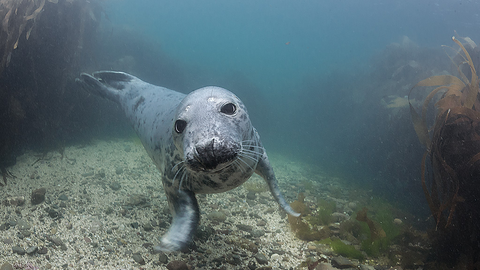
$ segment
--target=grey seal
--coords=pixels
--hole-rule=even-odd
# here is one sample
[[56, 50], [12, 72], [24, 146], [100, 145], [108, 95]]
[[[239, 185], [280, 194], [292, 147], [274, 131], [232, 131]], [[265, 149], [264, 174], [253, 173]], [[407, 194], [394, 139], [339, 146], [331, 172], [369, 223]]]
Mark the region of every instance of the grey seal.
[[200, 88], [187, 95], [162, 87], [147, 83], [127, 73], [110, 71], [99, 71], [91, 75], [83, 73], [75, 81], [89, 92], [118, 103], [133, 126], [148, 154], [162, 175], [163, 185], [173, 218], [171, 225], [167, 232], [161, 239], [155, 250], [164, 251], [184, 250], [190, 242], [200, 220], [199, 208], [195, 194], [207, 194], [225, 192], [241, 185], [255, 173], [264, 178], [275, 200], [289, 215], [300, 216], [286, 202], [279, 189], [274, 172], [256, 129], [252, 125], [246, 109], [241, 100], [228, 90], [214, 86]]

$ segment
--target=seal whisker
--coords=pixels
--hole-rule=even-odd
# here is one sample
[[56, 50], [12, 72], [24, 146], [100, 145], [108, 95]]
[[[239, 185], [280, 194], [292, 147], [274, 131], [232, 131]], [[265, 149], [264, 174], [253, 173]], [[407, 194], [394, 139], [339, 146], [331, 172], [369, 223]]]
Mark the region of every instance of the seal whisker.
[[241, 158], [245, 156], [240, 156], [239, 155], [238, 160], [242, 162], [252, 170], [254, 170], [246, 161]]
[[183, 181], [184, 180], [187, 173], [187, 170], [184, 170], [182, 174], [182, 176], [180, 180], [180, 184], [179, 185], [178, 190], [181, 190], [182, 185]]
[[183, 164], [177, 171], [174, 176], [172, 180], [172, 185], [175, 184], [175, 181], [178, 174], [182, 171], [186, 172], [184, 171], [186, 171], [186, 168]]
[[240, 163], [238, 159], [237, 159], [230, 165], [236, 165], [239, 169], [240, 167], [240, 169], [244, 174], [246, 171], [246, 170]]
[[177, 164], [172, 167], [171, 171], [172, 171], [179, 165], [185, 162], [185, 160], [183, 160], [177, 163]]

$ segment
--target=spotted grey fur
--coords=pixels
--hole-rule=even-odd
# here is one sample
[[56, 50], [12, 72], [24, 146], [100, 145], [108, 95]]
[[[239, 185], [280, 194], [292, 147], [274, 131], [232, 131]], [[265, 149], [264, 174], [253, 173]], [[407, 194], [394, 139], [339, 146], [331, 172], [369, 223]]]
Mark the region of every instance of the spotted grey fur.
[[234, 94], [222, 88], [211, 86], [198, 89], [187, 95], [161, 87], [149, 84], [131, 75], [122, 72], [102, 71], [90, 75], [83, 73], [76, 81], [87, 91], [116, 102], [120, 105], [136, 131], [149, 155], [161, 173], [164, 188], [173, 217], [172, 223], [168, 231], [162, 238], [155, 250], [168, 251], [181, 250], [187, 247], [195, 231], [200, 219], [198, 206], [195, 193], [217, 193], [230, 190], [241, 185], [255, 172], [265, 179], [274, 198], [285, 211], [294, 216], [299, 216], [286, 202], [280, 192], [275, 175], [257, 132], [251, 123], [245, 106]]

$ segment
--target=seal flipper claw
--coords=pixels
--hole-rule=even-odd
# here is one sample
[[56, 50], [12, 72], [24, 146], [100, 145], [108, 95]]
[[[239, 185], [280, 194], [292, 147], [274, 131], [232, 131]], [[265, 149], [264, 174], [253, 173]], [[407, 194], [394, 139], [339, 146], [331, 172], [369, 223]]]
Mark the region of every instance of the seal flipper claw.
[[198, 204], [194, 193], [190, 191], [177, 190], [175, 194], [167, 194], [174, 210], [174, 213], [172, 223], [168, 231], [161, 239], [161, 243], [153, 248], [156, 251], [179, 251], [185, 249], [190, 242], [195, 232], [199, 222], [200, 217]]
[[283, 209], [289, 214], [295, 217], [300, 216], [300, 213], [295, 212], [285, 200], [279, 189], [277, 180], [275, 176], [274, 171], [269, 161], [268, 157], [265, 152], [260, 159], [257, 165], [255, 172], [261, 176], [267, 183], [272, 194], [274, 198], [281, 207]]

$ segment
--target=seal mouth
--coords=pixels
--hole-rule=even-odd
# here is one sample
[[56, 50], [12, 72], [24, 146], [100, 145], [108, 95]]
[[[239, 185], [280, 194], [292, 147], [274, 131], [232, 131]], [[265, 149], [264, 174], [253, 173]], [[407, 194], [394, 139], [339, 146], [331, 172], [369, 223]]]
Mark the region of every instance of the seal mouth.
[[218, 172], [226, 168], [236, 160], [239, 152], [241, 148], [240, 144], [232, 142], [217, 140], [219, 139], [212, 139], [205, 143], [197, 144], [194, 148], [191, 155], [187, 155], [186, 162], [188, 168], [194, 171], [213, 172]]

